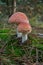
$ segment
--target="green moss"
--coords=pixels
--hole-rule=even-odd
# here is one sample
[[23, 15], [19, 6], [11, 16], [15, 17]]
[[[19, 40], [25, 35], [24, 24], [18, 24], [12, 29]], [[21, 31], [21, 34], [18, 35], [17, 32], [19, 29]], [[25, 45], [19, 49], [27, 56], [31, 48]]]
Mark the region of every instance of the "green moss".
[[8, 29], [0, 29], [0, 33], [7, 33], [11, 30]]
[[3, 33], [0, 33], [0, 38], [5, 41], [7, 41], [8, 35]]

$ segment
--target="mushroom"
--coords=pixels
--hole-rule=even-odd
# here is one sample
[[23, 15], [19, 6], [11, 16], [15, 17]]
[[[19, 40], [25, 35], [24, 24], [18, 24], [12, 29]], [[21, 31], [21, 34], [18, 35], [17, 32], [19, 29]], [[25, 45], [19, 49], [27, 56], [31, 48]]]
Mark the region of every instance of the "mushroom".
[[18, 25], [18, 30], [21, 34], [22, 32], [22, 43], [24, 43], [28, 38], [28, 33], [31, 33], [32, 29], [30, 25], [31, 24], [26, 23], [22, 23]]
[[[17, 12], [13, 14], [9, 19], [9, 23], [15, 23], [17, 25], [21, 23], [29, 23], [29, 21], [27, 17], [24, 13], [21, 12]], [[18, 38], [22, 36], [22, 33], [19, 33], [17, 29], [16, 33], [17, 31], [17, 36]]]

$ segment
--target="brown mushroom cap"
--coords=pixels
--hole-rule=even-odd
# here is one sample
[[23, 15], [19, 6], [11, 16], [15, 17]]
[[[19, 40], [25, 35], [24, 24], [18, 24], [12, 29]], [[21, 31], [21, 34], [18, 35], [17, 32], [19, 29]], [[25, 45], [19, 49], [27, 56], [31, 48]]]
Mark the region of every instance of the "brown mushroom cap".
[[30, 25], [31, 24], [25, 23], [21, 23], [20, 25], [19, 23], [18, 30], [19, 32], [24, 33], [30, 33], [32, 29]]
[[9, 19], [9, 23], [18, 23], [16, 24], [21, 23], [29, 23], [28, 17], [23, 13], [21, 12], [17, 12], [13, 14]]

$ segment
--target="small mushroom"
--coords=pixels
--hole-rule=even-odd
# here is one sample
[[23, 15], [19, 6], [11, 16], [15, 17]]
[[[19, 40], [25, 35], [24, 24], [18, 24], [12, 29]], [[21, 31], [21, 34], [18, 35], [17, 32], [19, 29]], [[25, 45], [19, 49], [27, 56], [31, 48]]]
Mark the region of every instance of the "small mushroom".
[[19, 23], [18, 30], [21, 34], [22, 32], [22, 43], [24, 43], [28, 38], [28, 34], [31, 33], [32, 29], [30, 25], [31, 24], [25, 23], [21, 23], [20, 25]]
[[[17, 25], [21, 23], [29, 23], [29, 21], [27, 17], [24, 13], [21, 12], [17, 12], [13, 14], [9, 19], [9, 23], [15, 23]], [[17, 37], [21, 37], [22, 35], [22, 33], [19, 33], [18, 30], [18, 28], [16, 32], [17, 32]]]

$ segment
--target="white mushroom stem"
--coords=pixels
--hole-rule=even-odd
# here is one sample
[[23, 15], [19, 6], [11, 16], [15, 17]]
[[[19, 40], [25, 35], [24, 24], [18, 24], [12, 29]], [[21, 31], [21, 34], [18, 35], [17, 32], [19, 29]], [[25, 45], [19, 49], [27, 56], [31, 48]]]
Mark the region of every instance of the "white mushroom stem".
[[18, 28], [16, 32], [17, 34], [17, 38], [18, 38], [22, 37], [22, 33], [19, 33], [18, 30]]
[[22, 43], [24, 43], [28, 38], [27, 34], [22, 34]]

